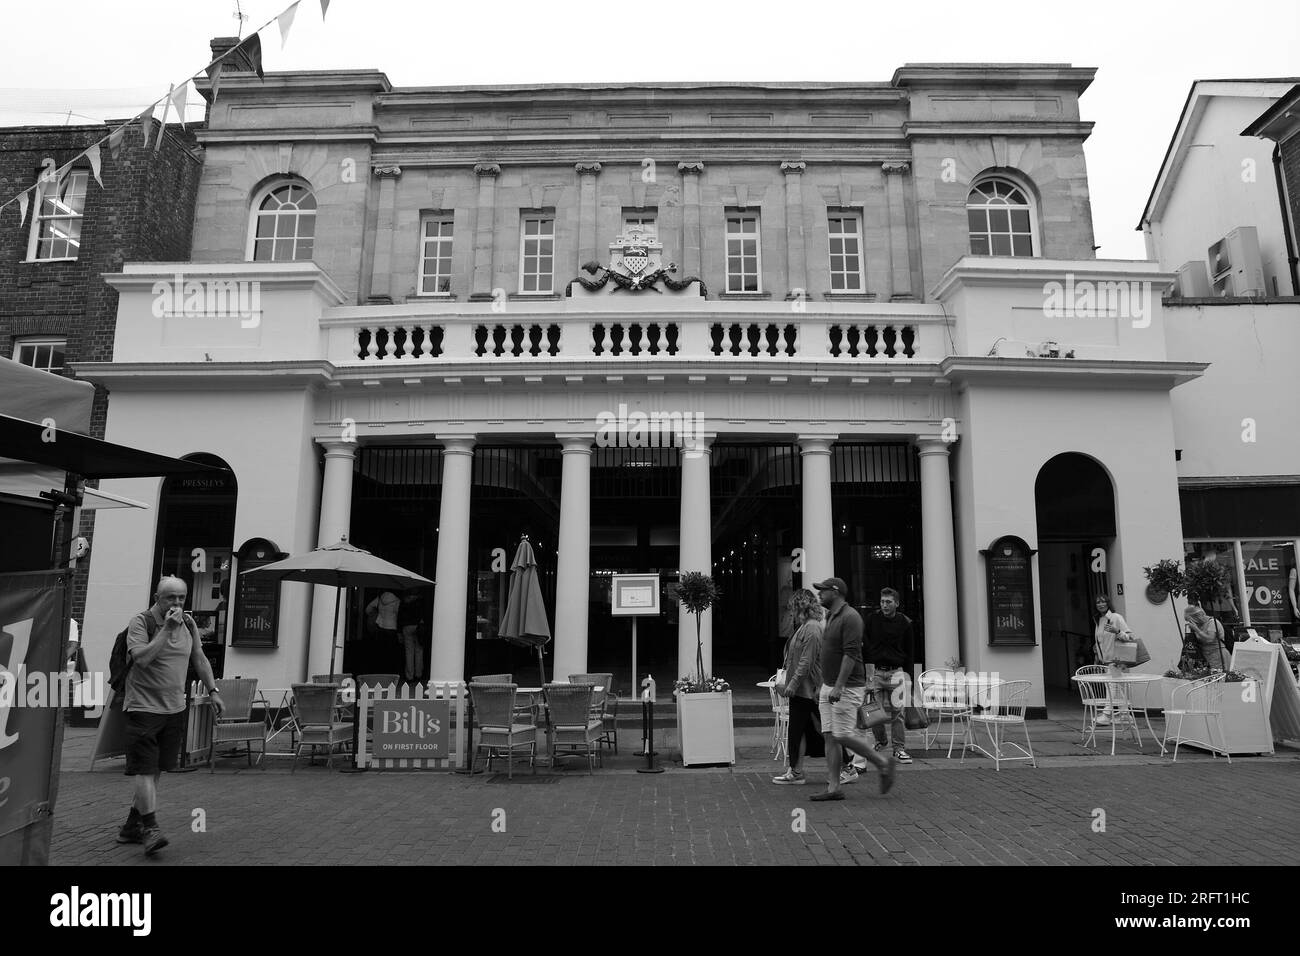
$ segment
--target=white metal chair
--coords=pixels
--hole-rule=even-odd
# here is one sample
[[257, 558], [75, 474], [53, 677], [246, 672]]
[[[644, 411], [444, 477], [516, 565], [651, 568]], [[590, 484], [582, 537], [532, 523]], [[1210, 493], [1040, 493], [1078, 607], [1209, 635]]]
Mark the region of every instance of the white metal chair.
[[[1100, 680], [1079, 679], [1075, 681], [1084, 711], [1084, 718], [1081, 730], [1081, 745], [1096, 745], [1095, 737], [1098, 717], [1108, 709], [1113, 711], [1114, 707], [1109, 684]], [[1109, 668], [1104, 665], [1087, 665], [1079, 667], [1074, 676], [1080, 678], [1109, 675]], [[1112, 755], [1114, 754], [1116, 726], [1118, 722], [1112, 718], [1110, 722], [1112, 737]]]
[[1163, 743], [1167, 743], [1171, 718], [1177, 717], [1173, 762], [1177, 759], [1179, 744], [1185, 740], [1201, 743], [1197, 738], [1183, 736], [1183, 721], [1188, 717], [1205, 721], [1208, 748], [1216, 758], [1219, 752], [1211, 732], [1211, 720], [1218, 729], [1219, 741], [1223, 744], [1222, 751], [1230, 765], [1231, 757], [1226, 748], [1226, 738], [1223, 731], [1221, 708], [1225, 684], [1225, 674], [1218, 673], [1174, 689], [1171, 696], [1171, 708], [1165, 711], [1165, 737]]
[[[1036, 769], [1036, 759], [1033, 754], [1025, 717], [1031, 685], [1031, 681], [1001, 681], [978, 689], [974, 696], [975, 711], [967, 719], [968, 731], [966, 745], [995, 760], [995, 769], [1000, 771], [1001, 762], [1029, 760]], [[1006, 729], [1016, 725], [1021, 726], [1025, 733], [1026, 747], [1005, 739]], [[975, 740], [975, 726], [982, 726], [988, 735], [992, 751], [986, 749]], [[1006, 748], [1014, 748], [1021, 756], [1007, 756]], [[965, 747], [961, 756], [964, 762]]]
[[[949, 759], [955, 742], [957, 723], [965, 725], [971, 713], [971, 707], [965, 681], [959, 673], [946, 670], [932, 669], [922, 673], [919, 679], [921, 705], [931, 718], [931, 726], [923, 729], [924, 749], [929, 750], [931, 745], [938, 740], [942, 732], [942, 723], [945, 718], [950, 722], [950, 737], [948, 755]], [[967, 736], [968, 726], [963, 730], [963, 740]]]
[[770, 750], [773, 760], [788, 759], [788, 750], [789, 706], [788, 699], [781, 696], [778, 690], [778, 674], [773, 674], [767, 681], [771, 709], [774, 716], [774, 723]]

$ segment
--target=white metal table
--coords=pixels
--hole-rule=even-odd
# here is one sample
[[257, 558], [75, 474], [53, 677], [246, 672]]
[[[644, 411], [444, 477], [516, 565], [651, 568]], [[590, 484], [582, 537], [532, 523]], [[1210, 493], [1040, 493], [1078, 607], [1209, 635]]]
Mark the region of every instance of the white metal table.
[[[1117, 730], [1122, 727], [1131, 730], [1141, 751], [1143, 747], [1137, 720], [1139, 716], [1145, 721], [1151, 736], [1160, 743], [1162, 756], [1165, 752], [1164, 740], [1156, 735], [1151, 725], [1145, 694], [1141, 706], [1133, 704], [1132, 689], [1140, 684], [1144, 689], [1149, 685], [1164, 679], [1158, 675], [1134, 674], [1115, 675], [1098, 673], [1072, 676], [1072, 680], [1082, 683], [1103, 684], [1107, 687], [1107, 705], [1111, 711], [1110, 723], [1112, 740], [1111, 755], [1115, 753]], [[1088, 734], [1085, 743], [1091, 741], [1094, 745], [1098, 724], [1094, 713], [1087, 728]]]

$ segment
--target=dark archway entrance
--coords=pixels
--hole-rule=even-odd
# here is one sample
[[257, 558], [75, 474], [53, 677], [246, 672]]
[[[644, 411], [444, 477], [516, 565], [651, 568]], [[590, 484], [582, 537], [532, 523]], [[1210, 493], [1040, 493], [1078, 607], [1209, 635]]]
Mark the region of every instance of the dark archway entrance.
[[1092, 662], [1093, 605], [1098, 594], [1110, 595], [1108, 570], [1116, 538], [1113, 483], [1103, 467], [1093, 458], [1077, 453], [1062, 453], [1042, 466], [1035, 483], [1044, 686], [1059, 692], [1075, 693], [1070, 678], [1079, 666]]

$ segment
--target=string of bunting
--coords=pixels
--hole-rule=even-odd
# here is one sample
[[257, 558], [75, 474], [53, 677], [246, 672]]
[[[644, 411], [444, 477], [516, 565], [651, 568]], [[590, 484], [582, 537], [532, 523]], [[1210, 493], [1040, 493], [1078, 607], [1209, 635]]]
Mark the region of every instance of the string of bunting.
[[[284, 10], [177, 86], [169, 85], [169, 91], [131, 120], [121, 124], [50, 174], [42, 174], [37, 182], [0, 204], [0, 213], [11, 204], [17, 204], [20, 218], [20, 224], [24, 224], [29, 206], [29, 194], [35, 192], [38, 205], [43, 184], [52, 180], [57, 186], [69, 169], [82, 159], [86, 160], [97, 183], [103, 188], [101, 176], [102, 160], [101, 146], [106, 144], [111, 158], [116, 160], [129, 127], [138, 123], [144, 147], [149, 146], [151, 138], [151, 122], [155, 108], [163, 103], [163, 113], [154, 147], [155, 154], [160, 150], [170, 109], [174, 108], [184, 129], [184, 114], [189, 84], [211, 71], [211, 97], [216, 100], [220, 84], [223, 60], [240, 50], [247, 54], [259, 78], [264, 79], [259, 34], [273, 23], [278, 23], [282, 50], [286, 44], [301, 0], [296, 0]], [[323, 22], [332, 0], [319, 0]]]

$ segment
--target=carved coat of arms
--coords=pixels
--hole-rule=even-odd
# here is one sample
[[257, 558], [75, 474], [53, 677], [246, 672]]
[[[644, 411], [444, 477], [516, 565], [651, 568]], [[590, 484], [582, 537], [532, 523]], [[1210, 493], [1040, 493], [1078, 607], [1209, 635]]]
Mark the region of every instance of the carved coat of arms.
[[583, 270], [598, 278], [590, 279], [580, 276], [574, 280], [590, 291], [597, 291], [612, 282], [615, 287], [613, 291], [640, 291], [650, 288], [657, 293], [663, 291], [655, 286], [660, 280], [671, 291], [681, 291], [694, 281], [700, 281], [695, 277], [688, 277], [680, 281], [673, 279], [671, 274], [676, 272], [676, 265], [671, 263], [665, 268], [662, 261], [663, 246], [655, 237], [634, 226], [618, 237], [609, 245], [610, 263], [606, 269], [595, 262], [584, 263]]

